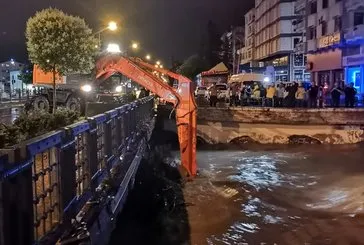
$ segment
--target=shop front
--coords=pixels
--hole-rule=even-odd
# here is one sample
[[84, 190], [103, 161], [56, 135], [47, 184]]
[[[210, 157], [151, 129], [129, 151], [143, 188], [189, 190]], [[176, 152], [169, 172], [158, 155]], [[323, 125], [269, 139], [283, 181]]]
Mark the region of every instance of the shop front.
[[345, 68], [345, 80], [347, 84], [353, 83], [355, 88], [357, 89], [358, 93], [363, 94], [364, 94], [364, 54], [361, 54], [357, 55], [347, 56], [343, 58], [343, 64]]
[[342, 50], [338, 48], [333, 49], [331, 48], [326, 50], [322, 50], [319, 52], [313, 54], [309, 54], [307, 58], [308, 59], [307, 66], [307, 70], [311, 72], [311, 81], [321, 86], [326, 86], [324, 87], [332, 88], [336, 82], [341, 85], [344, 80], [344, 71], [342, 63]]

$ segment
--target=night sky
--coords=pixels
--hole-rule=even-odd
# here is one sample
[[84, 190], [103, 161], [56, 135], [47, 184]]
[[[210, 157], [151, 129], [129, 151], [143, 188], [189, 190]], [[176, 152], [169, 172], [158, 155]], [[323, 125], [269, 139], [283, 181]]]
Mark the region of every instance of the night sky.
[[226, 29], [231, 25], [243, 25], [243, 18], [246, 11], [253, 7], [255, 0], [126, 0], [0, 0], [0, 61], [7, 60], [11, 58], [21, 61], [25, 61], [27, 57], [26, 52], [24, 35], [26, 20], [37, 11], [50, 6], [59, 8], [68, 13], [81, 16], [95, 31], [103, 27], [110, 20], [115, 20], [121, 24], [121, 30], [116, 34], [104, 33], [103, 42], [117, 42], [122, 46], [129, 45], [131, 41], [138, 41], [143, 49], [139, 51], [141, 55], [148, 52], [155, 58], [161, 59], [165, 64], [169, 64], [172, 56], [176, 59], [181, 60], [198, 52], [202, 42], [206, 37], [207, 24], [210, 19], [218, 25], [220, 32]]

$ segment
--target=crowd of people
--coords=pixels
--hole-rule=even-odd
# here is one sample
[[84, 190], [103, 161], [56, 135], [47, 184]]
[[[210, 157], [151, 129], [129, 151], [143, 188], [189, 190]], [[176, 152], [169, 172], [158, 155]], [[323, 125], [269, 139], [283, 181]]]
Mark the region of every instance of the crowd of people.
[[[291, 108], [298, 107], [306, 107], [310, 108], [325, 107], [341, 107], [341, 98], [344, 97], [344, 101], [345, 107], [354, 107], [356, 102], [356, 96], [357, 92], [353, 83], [341, 86], [336, 82], [332, 89], [330, 89], [326, 86], [320, 86], [316, 84], [313, 84], [305, 88], [302, 83], [295, 82], [283, 84], [285, 83], [272, 84], [264, 88], [261, 84], [252, 82], [251, 84], [232, 84], [229, 89], [230, 96], [229, 100], [230, 106], [255, 106], [280, 107], [287, 107]], [[210, 106], [216, 106], [218, 99], [218, 91], [214, 85], [209, 88], [209, 94]]]

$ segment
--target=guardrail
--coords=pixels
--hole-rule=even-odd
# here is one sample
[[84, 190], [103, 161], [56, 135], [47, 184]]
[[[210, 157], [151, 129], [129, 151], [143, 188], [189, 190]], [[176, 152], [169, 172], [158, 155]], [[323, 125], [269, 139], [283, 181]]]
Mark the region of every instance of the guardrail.
[[103, 234], [100, 218], [106, 210], [108, 216], [113, 217], [120, 211], [125, 195], [133, 180], [142, 152], [154, 125], [154, 99], [149, 96], [116, 109], [20, 144], [8, 149], [0, 149], [0, 244], [4, 245], [21, 244], [54, 244], [58, 241], [66, 241], [70, 237], [80, 239], [81, 235], [74, 236], [80, 229], [86, 231], [82, 236], [94, 239], [91, 244], [101, 244], [102, 238], [88, 231], [95, 230], [95, 217], [97, 217], [96, 233]]

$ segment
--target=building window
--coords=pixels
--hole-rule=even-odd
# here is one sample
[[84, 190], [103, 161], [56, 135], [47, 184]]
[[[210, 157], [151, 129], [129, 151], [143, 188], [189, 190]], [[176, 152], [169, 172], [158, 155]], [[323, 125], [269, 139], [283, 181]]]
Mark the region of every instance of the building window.
[[294, 38], [293, 41], [293, 45], [295, 49], [300, 42], [300, 38]]
[[322, 8], [324, 9], [328, 8], [328, 2], [330, 1], [326, 0], [322, 0]]
[[312, 1], [310, 4], [310, 9], [309, 7], [310, 11], [310, 14], [316, 14], [317, 12], [317, 1]]
[[324, 36], [327, 34], [327, 22], [326, 21], [322, 21], [321, 26], [321, 35]]
[[295, 54], [294, 57], [294, 65], [295, 67], [299, 67], [304, 66], [304, 55], [302, 54]]
[[310, 28], [309, 26], [308, 35], [308, 40], [316, 39], [316, 27], [312, 26]]
[[354, 13], [354, 26], [361, 25], [363, 25], [364, 23], [364, 13]]
[[334, 17], [334, 22], [335, 20], [334, 27], [334, 31], [337, 32], [341, 30], [341, 26], [342, 24], [341, 20], [341, 16], [338, 16]]
[[304, 74], [303, 70], [294, 70], [294, 80], [297, 81], [303, 81], [303, 77], [304, 79], [303, 74]]

